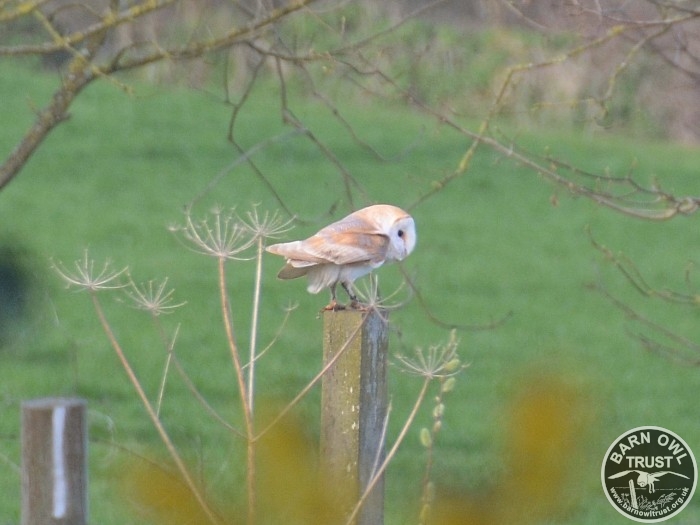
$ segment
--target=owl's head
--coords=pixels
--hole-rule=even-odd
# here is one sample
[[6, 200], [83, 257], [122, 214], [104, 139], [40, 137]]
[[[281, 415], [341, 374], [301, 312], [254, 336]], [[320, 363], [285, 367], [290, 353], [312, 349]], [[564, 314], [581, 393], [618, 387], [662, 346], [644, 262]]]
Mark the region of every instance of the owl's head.
[[413, 219], [410, 215], [405, 215], [394, 222], [389, 232], [390, 242], [390, 248], [386, 259], [404, 260], [413, 250], [416, 243], [416, 236], [415, 223]]
[[391, 205], [381, 204], [368, 207], [359, 212], [367, 219], [374, 223], [379, 231], [388, 236], [390, 243], [386, 256], [386, 260], [404, 260], [413, 250], [416, 243], [416, 232], [415, 223], [412, 217], [402, 209]]

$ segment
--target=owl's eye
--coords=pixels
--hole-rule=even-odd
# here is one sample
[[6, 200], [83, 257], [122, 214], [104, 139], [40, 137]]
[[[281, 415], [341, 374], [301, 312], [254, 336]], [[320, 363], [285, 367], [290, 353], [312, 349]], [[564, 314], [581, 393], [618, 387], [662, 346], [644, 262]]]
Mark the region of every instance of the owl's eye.
[[404, 231], [402, 230], [398, 230], [397, 234], [399, 238], [403, 238], [404, 234]]

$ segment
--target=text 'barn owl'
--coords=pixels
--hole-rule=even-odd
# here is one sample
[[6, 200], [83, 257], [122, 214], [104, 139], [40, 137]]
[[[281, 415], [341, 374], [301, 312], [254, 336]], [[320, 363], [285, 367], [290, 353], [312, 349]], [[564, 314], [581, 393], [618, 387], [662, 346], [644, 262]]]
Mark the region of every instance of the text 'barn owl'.
[[353, 282], [386, 262], [403, 260], [413, 251], [416, 241], [416, 233], [414, 219], [402, 209], [392, 205], [380, 204], [361, 209], [327, 226], [305, 240], [276, 244], [267, 247], [268, 252], [285, 257], [286, 263], [277, 276], [281, 279], [291, 279], [308, 276], [308, 292], [315, 294], [328, 287], [331, 293], [331, 303], [324, 309], [333, 310], [341, 308], [336, 302], [336, 287], [339, 282], [349, 295], [352, 307], [358, 307], [359, 303], [353, 291]]

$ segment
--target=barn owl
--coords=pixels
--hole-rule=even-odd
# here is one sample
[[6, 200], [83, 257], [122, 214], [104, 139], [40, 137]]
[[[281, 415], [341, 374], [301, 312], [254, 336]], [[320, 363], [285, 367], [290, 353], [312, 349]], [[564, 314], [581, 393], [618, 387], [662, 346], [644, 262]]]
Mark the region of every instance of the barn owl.
[[285, 257], [286, 263], [277, 276], [281, 279], [291, 279], [308, 276], [308, 292], [315, 294], [326, 288], [330, 288], [331, 302], [323, 309], [334, 310], [345, 308], [336, 301], [336, 287], [339, 282], [347, 293], [351, 301], [350, 306], [356, 308], [361, 306], [353, 290], [353, 282], [386, 262], [401, 261], [413, 251], [416, 241], [415, 221], [407, 212], [395, 206], [384, 204], [378, 204], [361, 209], [325, 227], [312, 236], [304, 240], [275, 244], [265, 248], [268, 252]]

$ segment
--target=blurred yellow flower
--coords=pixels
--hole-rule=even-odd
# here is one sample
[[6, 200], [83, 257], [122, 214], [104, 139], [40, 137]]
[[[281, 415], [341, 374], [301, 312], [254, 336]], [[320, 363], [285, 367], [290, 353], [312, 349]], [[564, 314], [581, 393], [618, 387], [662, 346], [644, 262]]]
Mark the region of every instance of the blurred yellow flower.
[[433, 512], [432, 525], [498, 525], [512, 523], [524, 524], [546, 522], [571, 509], [576, 491], [582, 480], [578, 474], [584, 455], [583, 450], [592, 420], [592, 408], [583, 389], [566, 381], [567, 377], [533, 377], [522, 386], [507, 414], [503, 474], [489, 490], [478, 494], [449, 492], [437, 498]]
[[[303, 431], [303, 425], [290, 416], [276, 424], [256, 442], [256, 522], [261, 524], [310, 525], [344, 524], [344, 514], [337, 502], [337, 488], [324, 486], [318, 474], [318, 464], [317, 447]], [[237, 508], [238, 500], [225, 508], [215, 508], [213, 501], [207, 501], [209, 512], [205, 511], [195, 495], [177, 474], [155, 463], [143, 460], [130, 462], [121, 473], [125, 494], [136, 513], [155, 523], [171, 525], [236, 525], [245, 523], [247, 512], [242, 508]], [[219, 496], [232, 488], [226, 487], [215, 496]], [[236, 498], [242, 495], [236, 492]]]
[[[583, 449], [592, 420], [592, 407], [583, 389], [572, 385], [565, 377], [533, 377], [521, 387], [506, 415], [502, 476], [486, 491], [460, 493], [449, 487], [438, 487], [432, 509], [423, 509], [421, 519], [433, 525], [490, 525], [538, 523], [553, 519], [572, 508], [581, 476], [577, 475], [584, 455]], [[347, 506], [342, 504], [342, 487], [328, 484], [319, 476], [317, 446], [305, 433], [303, 425], [289, 416], [275, 425], [256, 442], [256, 524], [327, 525], [344, 524]], [[245, 522], [246, 512], [231, 503], [229, 508], [215, 510], [213, 504], [205, 511], [197, 498], [179, 477], [154, 464], [144, 461], [125, 470], [122, 477], [135, 509], [157, 523], [172, 525], [237, 525]]]

